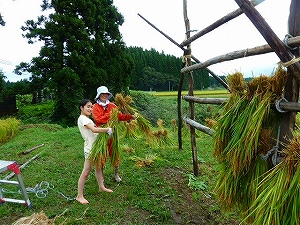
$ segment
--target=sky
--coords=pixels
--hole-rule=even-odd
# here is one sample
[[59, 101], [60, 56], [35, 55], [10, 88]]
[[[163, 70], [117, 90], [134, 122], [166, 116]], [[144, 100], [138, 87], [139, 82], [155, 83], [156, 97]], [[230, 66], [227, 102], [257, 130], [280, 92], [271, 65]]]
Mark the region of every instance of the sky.
[[[141, 18], [138, 13], [178, 43], [180, 43], [185, 40], [185, 27], [183, 15], [183, 0], [114, 0], [113, 4], [117, 7], [119, 12], [124, 16], [125, 22], [119, 29], [127, 46], [134, 46], [141, 47], [149, 50], [153, 48], [160, 52], [178, 57], [182, 57], [183, 51], [171, 42]], [[16, 75], [12, 73], [16, 65], [22, 62], [28, 62], [39, 53], [41, 43], [28, 44], [27, 39], [22, 37], [22, 32], [20, 28], [26, 21], [31, 19], [36, 20], [38, 16], [42, 14], [40, 6], [41, 1], [31, 0], [0, 0], [0, 11], [6, 23], [5, 27], [0, 26], [0, 67], [9, 81], [14, 82], [18, 80], [28, 78], [31, 74]], [[267, 44], [266, 42], [250, 21], [245, 15], [242, 15], [192, 42], [191, 47], [193, 56], [203, 62], [217, 56], [230, 52]], [[200, 31], [210, 25], [217, 20], [238, 8], [237, 3], [233, 0], [219, 1], [221, 0], [187, 0], [187, 14], [190, 24], [190, 29]], [[279, 59], [275, 53], [269, 53], [264, 55], [248, 57], [221, 63], [207, 67], [218, 75], [227, 75], [237, 71], [242, 72], [245, 77], [259, 76], [260, 74], [269, 75], [276, 69]], [[266, 0], [255, 8], [257, 9], [279, 38], [282, 41], [287, 33], [287, 24], [290, 4], [291, 0]]]

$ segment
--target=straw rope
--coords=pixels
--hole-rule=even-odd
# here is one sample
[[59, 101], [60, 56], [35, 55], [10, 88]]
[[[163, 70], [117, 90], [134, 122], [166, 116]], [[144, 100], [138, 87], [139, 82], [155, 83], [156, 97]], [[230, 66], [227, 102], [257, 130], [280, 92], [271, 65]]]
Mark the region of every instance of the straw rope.
[[182, 62], [186, 64], [187, 66], [187, 60], [191, 58], [193, 56], [190, 54], [186, 55], [183, 55], [182, 58]]
[[300, 61], [300, 57], [296, 58], [295, 55], [291, 60], [286, 62], [281, 62], [281, 60], [278, 64], [282, 66], [287, 68], [288, 67], [294, 64], [295, 63]]

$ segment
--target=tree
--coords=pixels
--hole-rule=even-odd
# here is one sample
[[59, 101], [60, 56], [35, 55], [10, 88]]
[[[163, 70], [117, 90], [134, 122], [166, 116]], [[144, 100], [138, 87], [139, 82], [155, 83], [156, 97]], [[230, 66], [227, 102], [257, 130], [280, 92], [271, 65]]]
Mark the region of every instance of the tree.
[[[29, 20], [25, 22], [26, 26], [22, 27], [29, 44], [39, 41], [43, 41], [44, 45], [41, 49], [38, 57], [33, 58], [30, 63], [22, 63], [16, 68], [16, 72], [27, 71], [32, 74], [31, 80], [35, 83], [37, 89], [42, 89], [46, 86], [53, 89], [55, 92], [56, 105], [53, 118], [63, 123], [72, 124], [75, 118], [60, 118], [68, 116], [59, 110], [65, 109], [63, 105], [69, 105], [76, 113], [78, 103], [81, 98], [87, 98], [94, 99], [97, 87], [101, 85], [107, 85], [114, 93], [127, 90], [129, 83], [129, 76], [133, 64], [129, 57], [125, 52], [125, 44], [122, 40], [119, 30], [119, 26], [124, 22], [123, 16], [119, 13], [111, 0], [51, 0], [43, 0], [42, 10], [54, 10], [48, 17], [42, 16], [38, 17], [37, 21]], [[68, 94], [62, 94], [64, 90], [68, 90]]]
[[0, 68], [0, 102], [2, 102], [5, 95], [5, 88], [6, 90], [5, 82], [5, 78], [6, 78], [2, 70]]
[[0, 24], [1, 26], [5, 26], [5, 21], [4, 21], [2, 16], [0, 12]]

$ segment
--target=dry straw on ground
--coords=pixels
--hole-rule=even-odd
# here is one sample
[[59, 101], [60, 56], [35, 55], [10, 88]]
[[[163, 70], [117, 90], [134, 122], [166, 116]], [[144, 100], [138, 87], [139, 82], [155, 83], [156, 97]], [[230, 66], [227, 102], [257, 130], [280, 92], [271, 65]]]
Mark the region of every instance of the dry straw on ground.
[[39, 213], [35, 213], [30, 216], [27, 217], [23, 217], [14, 222], [12, 225], [54, 225], [54, 219], [50, 219], [43, 213], [45, 212], [41, 212]]

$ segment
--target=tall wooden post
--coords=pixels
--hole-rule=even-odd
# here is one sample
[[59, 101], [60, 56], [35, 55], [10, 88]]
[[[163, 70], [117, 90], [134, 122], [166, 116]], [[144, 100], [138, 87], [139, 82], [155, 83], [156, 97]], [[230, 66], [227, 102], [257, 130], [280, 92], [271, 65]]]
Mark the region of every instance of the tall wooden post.
[[[194, 175], [198, 177], [199, 172], [197, 152], [196, 141], [195, 128], [192, 126], [190, 126], [190, 131], [191, 141], [192, 151], [193, 161]], [[186, 38], [188, 39], [190, 36], [190, 25], [189, 20], [187, 16], [187, 0], [183, 0], [184, 10], [183, 10], [185, 26], [186, 28]], [[188, 96], [193, 96], [194, 94], [194, 81], [192, 72], [187, 73], [189, 74]], [[190, 119], [194, 120], [195, 119], [195, 115], [194, 110], [195, 112], [194, 102], [189, 102], [190, 114]], [[192, 65], [191, 58], [192, 57], [188, 57], [186, 58], [187, 62], [187, 65], [190, 66]], [[187, 49], [190, 53], [191, 56], [191, 44], [187, 44]]]
[[[291, 36], [300, 36], [300, 13], [299, 9], [300, 5], [300, 0], [291, 0], [290, 11], [288, 22], [288, 34]], [[281, 128], [281, 135], [280, 141], [285, 144], [289, 142], [292, 137], [292, 131], [294, 130], [297, 112], [287, 112], [282, 115]], [[298, 102], [299, 96], [299, 83], [295, 80], [294, 75], [292, 69], [288, 67], [288, 78], [287, 83], [285, 87], [285, 91], [284, 95], [285, 99], [291, 102]], [[299, 57], [299, 47], [294, 48], [290, 48], [290, 51], [294, 54], [296, 58]]]

